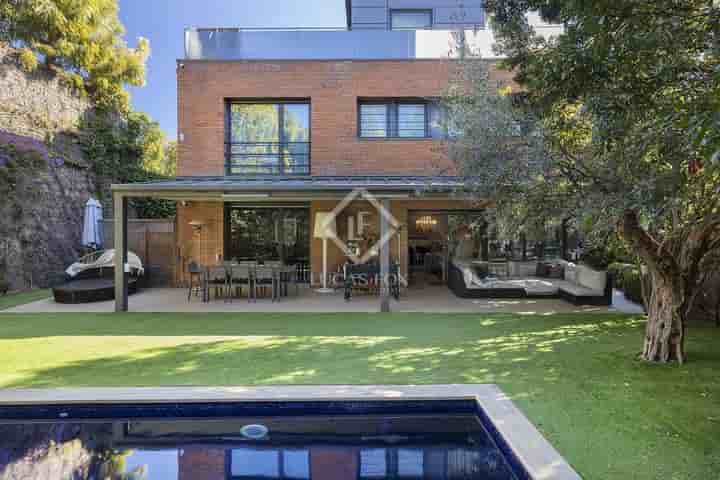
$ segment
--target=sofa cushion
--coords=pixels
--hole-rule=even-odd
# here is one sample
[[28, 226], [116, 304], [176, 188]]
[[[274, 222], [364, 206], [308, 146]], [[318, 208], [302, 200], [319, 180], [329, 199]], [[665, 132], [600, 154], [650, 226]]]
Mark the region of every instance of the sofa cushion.
[[556, 284], [560, 290], [568, 293], [575, 296], [602, 296], [603, 292], [590, 289], [576, 283], [565, 281], [557, 281]]
[[569, 262], [565, 262], [564, 269], [564, 280], [569, 281], [567, 282], [577, 283], [577, 265]]
[[551, 265], [543, 262], [538, 262], [536, 268], [535, 276], [542, 278], [546, 278], [549, 277], [551, 270]]
[[584, 265], [578, 265], [577, 270], [577, 283], [584, 287], [603, 293], [605, 289], [607, 280], [607, 273], [602, 271], [596, 271]]
[[548, 277], [554, 279], [563, 279], [564, 277], [564, 268], [562, 265], [558, 264], [554, 264], [552, 265], [551, 265]]

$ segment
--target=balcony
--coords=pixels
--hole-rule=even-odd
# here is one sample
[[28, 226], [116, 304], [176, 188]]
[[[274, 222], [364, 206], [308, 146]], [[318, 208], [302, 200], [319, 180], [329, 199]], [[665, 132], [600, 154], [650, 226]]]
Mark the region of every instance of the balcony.
[[291, 142], [226, 142], [226, 174], [231, 176], [242, 175], [310, 175], [310, 142]]
[[486, 58], [496, 57], [492, 50], [493, 36], [490, 30], [417, 30], [411, 31], [310, 29], [284, 30], [261, 29], [220, 28], [216, 29], [186, 29], [185, 34], [185, 59], [190, 60], [317, 60], [436, 59], [451, 57], [452, 46], [457, 44], [457, 40], [464, 36], [468, 45]]

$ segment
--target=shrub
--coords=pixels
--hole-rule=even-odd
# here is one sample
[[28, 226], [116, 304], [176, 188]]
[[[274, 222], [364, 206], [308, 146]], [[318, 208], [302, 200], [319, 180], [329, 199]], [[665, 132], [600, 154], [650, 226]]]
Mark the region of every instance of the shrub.
[[613, 276], [615, 283], [615, 287], [623, 292], [626, 298], [636, 303], [643, 304], [641, 276], [639, 269], [636, 265], [616, 262], [608, 265], [608, 273]]
[[6, 295], [8, 292], [10, 288], [10, 284], [4, 278], [0, 277], [0, 295]]
[[616, 284], [617, 284], [624, 271], [630, 268], [634, 268], [634, 265], [628, 263], [616, 262], [612, 262], [607, 268], [608, 273], [613, 275], [616, 279]]
[[581, 262], [597, 270], [605, 270], [611, 262], [611, 258], [609, 258], [607, 250], [601, 246], [597, 246], [591, 245], [583, 253], [580, 259]]
[[27, 48], [19, 49], [18, 58], [19, 62], [23, 70], [29, 73], [34, 72], [38, 67], [39, 63], [37, 57], [33, 51]]
[[641, 274], [638, 268], [634, 267], [635, 268], [628, 269], [623, 272], [622, 282], [623, 284], [623, 291], [627, 299], [642, 305], [643, 303]]

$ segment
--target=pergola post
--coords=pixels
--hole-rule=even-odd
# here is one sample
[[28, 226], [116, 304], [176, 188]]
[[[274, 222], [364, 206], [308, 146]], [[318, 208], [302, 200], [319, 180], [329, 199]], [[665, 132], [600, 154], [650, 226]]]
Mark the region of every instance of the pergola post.
[[[380, 312], [389, 312], [390, 310], [390, 252], [390, 240], [383, 242], [380, 246], [380, 285], [381, 297]], [[389, 222], [385, 215], [380, 214], [380, 238], [389, 238], [389, 231], [390, 227]], [[382, 206], [388, 213], [390, 210], [390, 199], [382, 199]]]
[[128, 234], [127, 236], [128, 204], [127, 197], [120, 193], [113, 193], [114, 233], [115, 264], [114, 273], [115, 303], [115, 312], [124, 312], [128, 311], [128, 281], [129, 273], [125, 271], [128, 263]]

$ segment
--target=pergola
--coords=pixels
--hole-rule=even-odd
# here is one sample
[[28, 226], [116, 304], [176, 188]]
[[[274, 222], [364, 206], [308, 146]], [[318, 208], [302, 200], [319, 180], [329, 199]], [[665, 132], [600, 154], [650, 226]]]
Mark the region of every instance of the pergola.
[[[457, 200], [457, 192], [461, 191], [464, 184], [462, 180], [456, 177], [400, 176], [305, 176], [297, 177], [180, 177], [176, 179], [112, 185], [114, 225], [115, 271], [115, 312], [128, 312], [128, 280], [129, 276], [128, 257], [128, 200], [132, 198], [156, 198], [178, 201], [205, 201], [232, 202], [247, 201], [268, 203], [294, 201], [332, 200], [339, 202], [359, 189], [369, 192], [386, 210], [390, 210], [392, 199]], [[388, 280], [390, 268], [390, 252], [388, 241], [380, 245], [380, 274], [381, 280], [380, 311], [390, 311]], [[391, 227], [385, 215], [380, 215], [380, 239], [389, 235]]]

